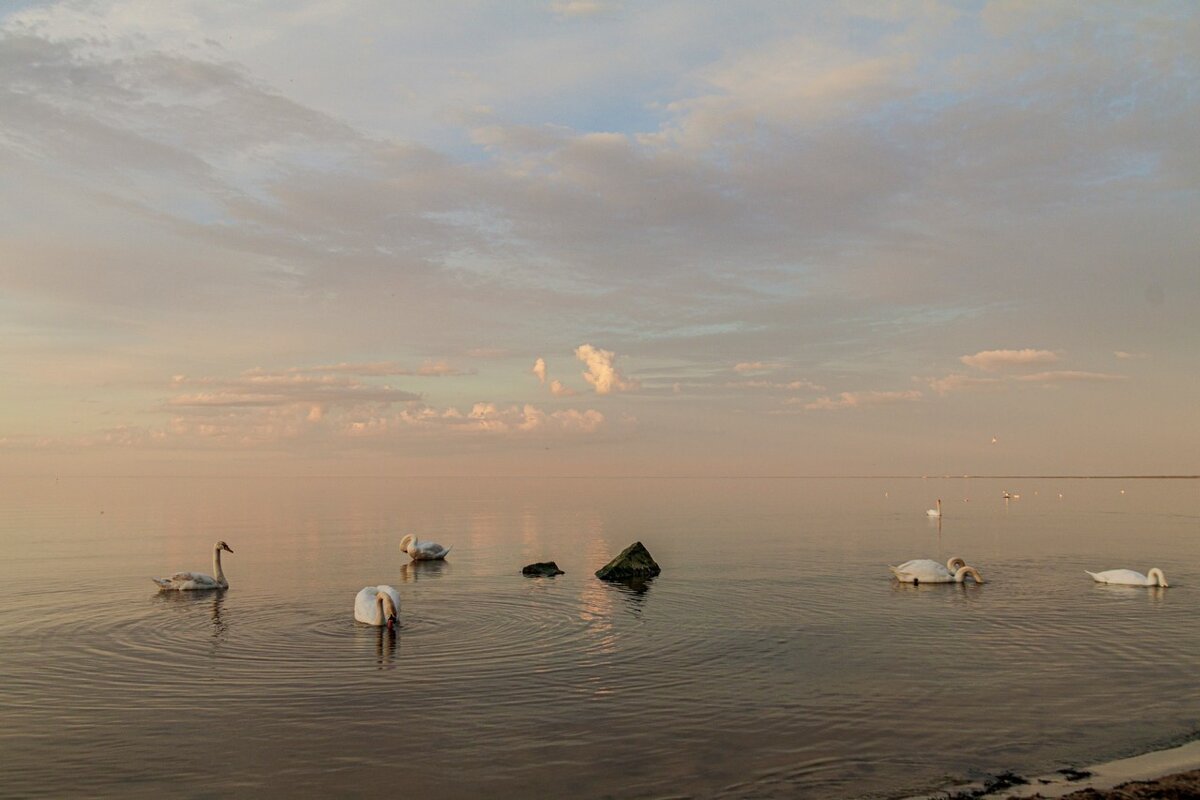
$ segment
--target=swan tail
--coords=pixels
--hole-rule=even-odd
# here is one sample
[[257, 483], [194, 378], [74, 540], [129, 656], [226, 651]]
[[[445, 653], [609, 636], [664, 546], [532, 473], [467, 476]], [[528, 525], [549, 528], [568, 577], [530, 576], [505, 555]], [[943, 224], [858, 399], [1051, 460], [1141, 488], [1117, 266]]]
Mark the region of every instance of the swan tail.
[[446, 547], [441, 554], [441, 558], [445, 558], [445, 556], [449, 554], [453, 546], [454, 545], [449, 545], [451, 546]]
[[171, 588], [172, 584], [172, 580], [165, 578], [150, 578], [160, 588]]
[[1097, 574], [1092, 572], [1088, 571], [1085, 570], [1085, 573], [1092, 577], [1094, 580], [1099, 581]]
[[896, 578], [902, 578], [902, 575], [897, 566], [889, 566], [888, 568], [891, 572]]

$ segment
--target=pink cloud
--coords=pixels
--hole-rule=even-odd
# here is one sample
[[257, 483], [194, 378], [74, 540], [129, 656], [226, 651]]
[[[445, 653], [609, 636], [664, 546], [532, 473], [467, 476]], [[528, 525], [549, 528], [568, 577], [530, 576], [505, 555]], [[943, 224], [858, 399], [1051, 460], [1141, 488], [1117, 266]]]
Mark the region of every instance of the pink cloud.
[[780, 369], [781, 365], [772, 363], [757, 361], [752, 362], [742, 362], [738, 363], [733, 367], [734, 371], [740, 374], [764, 372], [774, 371]]
[[546, 380], [546, 364], [543, 358], [539, 357], [535, 361], [531, 371], [539, 380], [540, 384], [545, 384]]
[[556, 379], [552, 379], [550, 383], [550, 391], [555, 396], [572, 396], [576, 394], [576, 391], [566, 386]]
[[874, 391], [842, 392], [835, 399], [827, 396], [804, 405], [805, 410], [836, 410], [860, 408], [914, 401], [921, 399], [922, 393], [916, 390], [906, 391]]
[[1020, 350], [1000, 350], [980, 351], [973, 355], [967, 355], [960, 357], [960, 361], [966, 365], [986, 371], [994, 371], [1011, 367], [1022, 367], [1032, 365], [1054, 363], [1058, 361], [1059, 357], [1056, 353], [1046, 350], [1024, 349]]
[[985, 390], [999, 388], [1004, 385], [1002, 379], [996, 378], [971, 376], [963, 373], [952, 373], [941, 378], [930, 378], [926, 380], [932, 390], [943, 396], [954, 392], [972, 390]]
[[1080, 382], [1110, 382], [1128, 380], [1127, 376], [1115, 374], [1080, 371], [1062, 370], [1064, 371], [1050, 371], [1016, 377], [1015, 380], [1026, 382], [1045, 383]]

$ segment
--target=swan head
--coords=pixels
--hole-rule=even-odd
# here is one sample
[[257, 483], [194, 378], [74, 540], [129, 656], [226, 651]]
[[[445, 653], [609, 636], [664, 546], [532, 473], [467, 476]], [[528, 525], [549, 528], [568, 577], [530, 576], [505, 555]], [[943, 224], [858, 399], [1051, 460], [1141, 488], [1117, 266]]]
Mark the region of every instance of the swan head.
[[214, 550], [223, 550], [232, 553], [234, 552], [230, 546], [227, 543], [223, 541], [217, 541], [214, 546]]

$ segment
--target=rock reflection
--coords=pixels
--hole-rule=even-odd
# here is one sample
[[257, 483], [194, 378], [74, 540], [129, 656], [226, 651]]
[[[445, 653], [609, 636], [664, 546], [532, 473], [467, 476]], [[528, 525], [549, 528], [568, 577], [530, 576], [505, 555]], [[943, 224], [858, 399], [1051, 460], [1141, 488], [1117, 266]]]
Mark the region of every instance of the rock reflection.
[[605, 585], [611, 589], [619, 592], [626, 602], [626, 608], [636, 617], [641, 617], [646, 596], [650, 589], [654, 578], [633, 578], [623, 581], [604, 581]]
[[401, 566], [400, 570], [402, 582], [415, 582], [423, 578], [434, 578], [441, 577], [443, 573], [450, 569], [449, 564], [446, 560], [425, 560], [423, 561], [411, 561]]

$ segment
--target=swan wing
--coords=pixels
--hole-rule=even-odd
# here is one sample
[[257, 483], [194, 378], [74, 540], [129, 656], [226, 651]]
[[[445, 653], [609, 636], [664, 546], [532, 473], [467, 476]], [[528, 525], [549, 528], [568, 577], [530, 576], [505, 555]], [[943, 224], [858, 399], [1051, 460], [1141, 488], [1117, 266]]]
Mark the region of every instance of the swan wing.
[[383, 624], [379, 608], [375, 601], [378, 591], [377, 587], [365, 587], [357, 593], [355, 600], [355, 617], [356, 621], [371, 625], [378, 626]]
[[222, 584], [209, 575], [191, 572], [179, 572], [167, 578], [153, 578], [152, 580], [163, 589], [186, 591], [187, 590], [196, 590], [222, 588]]
[[443, 559], [450, 549], [439, 544], [431, 542], [424, 542], [417, 545], [410, 546], [409, 555], [416, 559], [429, 560]]
[[902, 581], [911, 582], [915, 580], [924, 583], [940, 583], [953, 581], [954, 576], [940, 563], [927, 559], [916, 559], [905, 562], [897, 567], [890, 568], [895, 576]]

